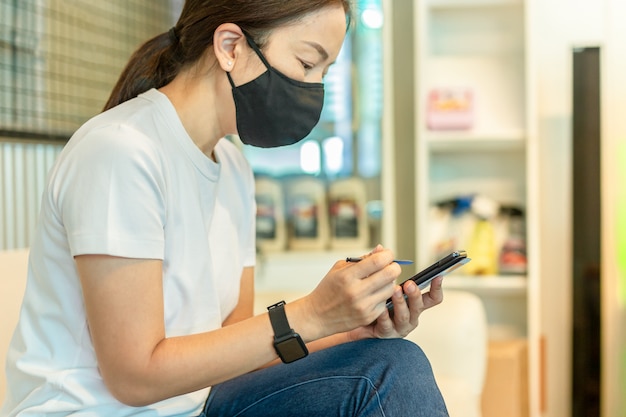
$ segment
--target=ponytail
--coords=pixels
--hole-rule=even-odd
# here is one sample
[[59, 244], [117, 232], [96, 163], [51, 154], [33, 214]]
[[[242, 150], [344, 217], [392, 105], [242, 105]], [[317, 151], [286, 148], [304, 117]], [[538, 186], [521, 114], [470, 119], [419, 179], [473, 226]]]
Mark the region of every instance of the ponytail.
[[161, 34], [147, 41], [134, 52], [114, 87], [108, 100], [104, 107], [103, 111], [107, 110], [153, 88], [159, 88], [169, 83], [177, 74], [180, 69], [182, 61], [179, 56], [180, 40], [174, 28], [169, 31]]

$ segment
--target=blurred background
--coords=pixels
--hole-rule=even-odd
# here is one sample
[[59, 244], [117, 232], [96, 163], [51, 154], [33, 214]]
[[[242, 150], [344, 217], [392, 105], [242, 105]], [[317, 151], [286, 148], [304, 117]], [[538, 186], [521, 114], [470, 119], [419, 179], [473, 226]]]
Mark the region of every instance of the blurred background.
[[[626, 379], [626, 198], [621, 185], [626, 178], [626, 79], [626, 2], [617, 0], [355, 0], [353, 22], [338, 60], [325, 78], [325, 105], [320, 122], [305, 140], [289, 147], [268, 150], [248, 147], [232, 137], [252, 165], [257, 181], [258, 288], [311, 289], [335, 260], [365, 253], [379, 242], [395, 250], [398, 257], [416, 260], [414, 267], [404, 267], [406, 277], [454, 249], [466, 249], [474, 261], [445, 280], [445, 287], [473, 292], [483, 300], [489, 321], [490, 363], [483, 410], [485, 416], [626, 416], [623, 395]], [[176, 22], [183, 0], [114, 0], [103, 2], [80, 0], [0, 0], [0, 250], [27, 248], [36, 224], [47, 172], [74, 130], [101, 110], [129, 55], [145, 40], [168, 29]]]

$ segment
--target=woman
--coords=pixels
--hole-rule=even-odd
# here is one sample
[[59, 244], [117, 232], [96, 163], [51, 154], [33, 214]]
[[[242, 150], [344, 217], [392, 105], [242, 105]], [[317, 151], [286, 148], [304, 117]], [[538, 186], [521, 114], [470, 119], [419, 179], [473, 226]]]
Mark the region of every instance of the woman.
[[[51, 172], [42, 203], [41, 220], [31, 251], [28, 283], [20, 321], [10, 347], [8, 373], [10, 387], [2, 415], [199, 415], [216, 416], [385, 415], [440, 416], [448, 414], [425, 356], [414, 344], [400, 339], [416, 327], [420, 312], [442, 300], [441, 281], [434, 282], [430, 293], [422, 295], [412, 282], [401, 288], [394, 283], [400, 272], [391, 252], [379, 246], [358, 263], [338, 261], [311, 294], [292, 303], [270, 306], [268, 313], [253, 317], [254, 215], [253, 174], [242, 156], [223, 136], [236, 132], [246, 144], [268, 147], [297, 142], [309, 133], [319, 118], [323, 99], [322, 77], [337, 56], [345, 35], [349, 4], [341, 0], [189, 0], [175, 28], [147, 42], [132, 57], [102, 113], [83, 125], [68, 143]], [[387, 298], [393, 297], [394, 314], [392, 319], [384, 306]]]

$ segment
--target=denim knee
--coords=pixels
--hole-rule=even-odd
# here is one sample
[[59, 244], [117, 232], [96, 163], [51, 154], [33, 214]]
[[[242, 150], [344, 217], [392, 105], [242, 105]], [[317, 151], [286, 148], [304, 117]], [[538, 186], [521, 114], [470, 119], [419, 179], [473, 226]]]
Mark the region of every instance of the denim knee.
[[436, 383], [430, 363], [422, 349], [414, 342], [403, 339], [388, 339], [375, 341], [360, 345], [361, 354], [366, 356], [370, 365], [369, 369], [363, 369], [364, 373], [370, 377], [380, 396], [382, 409], [390, 412], [386, 415], [439, 416], [448, 416], [446, 406]]
[[207, 402], [206, 415], [233, 415], [239, 413], [246, 416], [289, 415], [337, 415], [338, 410], [345, 410], [345, 415], [378, 416], [447, 417], [447, 413], [444, 401], [436, 385], [429, 362], [421, 348], [412, 342], [401, 339], [367, 339], [337, 346], [313, 353], [303, 360], [286, 365], [281, 364], [239, 377], [213, 388]]
[[411, 341], [403, 339], [389, 339], [380, 341], [379, 345], [374, 354], [377, 360], [381, 363], [385, 363], [388, 371], [398, 376], [403, 376], [407, 378], [412, 379], [417, 377], [422, 378], [432, 376], [432, 369], [429, 361], [422, 349], [418, 345]]

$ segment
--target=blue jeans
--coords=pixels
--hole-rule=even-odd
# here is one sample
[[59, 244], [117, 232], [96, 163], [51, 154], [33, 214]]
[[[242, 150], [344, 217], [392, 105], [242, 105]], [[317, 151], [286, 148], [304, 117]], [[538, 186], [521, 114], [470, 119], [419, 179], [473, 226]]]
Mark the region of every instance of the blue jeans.
[[307, 416], [324, 417], [334, 416], [437, 417], [447, 417], [448, 413], [443, 399], [435, 381], [429, 361], [419, 347], [412, 342], [401, 339], [370, 339], [341, 345], [314, 353], [305, 358], [290, 364], [283, 364], [250, 373], [215, 386], [211, 390], [202, 417], [253, 417]]

